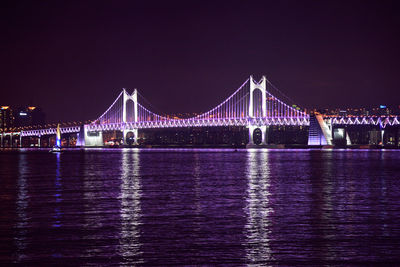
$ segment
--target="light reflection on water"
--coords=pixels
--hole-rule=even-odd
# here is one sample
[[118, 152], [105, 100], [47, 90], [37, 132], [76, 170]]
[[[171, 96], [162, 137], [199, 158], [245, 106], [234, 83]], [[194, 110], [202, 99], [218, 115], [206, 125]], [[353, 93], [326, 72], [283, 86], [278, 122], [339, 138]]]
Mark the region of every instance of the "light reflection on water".
[[102, 197], [102, 186], [103, 182], [98, 171], [99, 163], [90, 158], [94, 156], [86, 153], [83, 157], [84, 162], [83, 171], [83, 215], [84, 222], [82, 226], [84, 230], [82, 238], [88, 245], [83, 248], [81, 257], [95, 257], [100, 254], [103, 254], [104, 246], [96, 245], [97, 240], [102, 240], [102, 234], [101, 230], [103, 226], [103, 214], [104, 212], [100, 205]]
[[121, 199], [120, 218], [121, 216], [121, 229], [119, 242], [120, 244], [119, 253], [123, 258], [123, 264], [130, 264], [128, 265], [143, 263], [143, 260], [139, 258], [141, 254], [140, 245], [140, 229], [139, 231], [141, 212], [141, 206], [140, 202], [141, 198], [140, 169], [140, 156], [139, 152], [128, 153], [130, 151], [122, 151], [122, 161], [121, 190], [119, 198]]
[[225, 150], [177, 149], [173, 150], [125, 149], [93, 150], [70, 150], [60, 155], [32, 150], [0, 153], [0, 198], [0, 265], [18, 264], [40, 266], [44, 262], [49, 264], [88, 265], [229, 265], [273, 266], [282, 265], [360, 265], [377, 264], [396, 265], [400, 260], [400, 151], [302, 150]]
[[17, 178], [17, 188], [16, 211], [16, 215], [17, 215], [15, 227], [16, 231], [14, 238], [16, 245], [16, 262], [20, 262], [22, 260], [26, 257], [25, 251], [27, 244], [27, 236], [29, 224], [27, 213], [29, 197], [28, 195], [27, 180], [28, 168], [27, 166], [26, 155], [20, 155], [18, 162], [18, 170], [19, 172]]
[[247, 177], [248, 183], [246, 205], [247, 222], [245, 226], [245, 233], [247, 241], [246, 248], [246, 257], [249, 264], [263, 264], [264, 266], [268, 266], [268, 262], [272, 261], [273, 257], [271, 252], [269, 236], [271, 231], [270, 226], [270, 215], [273, 211], [269, 200], [270, 194], [269, 189], [270, 185], [270, 181], [268, 165], [268, 154], [267, 150], [249, 150], [247, 154]]
[[53, 227], [57, 228], [61, 226], [61, 221], [60, 221], [62, 214], [62, 212], [59, 205], [62, 200], [61, 193], [62, 195], [61, 180], [61, 172], [60, 168], [61, 160], [61, 155], [60, 153], [56, 153], [56, 167], [55, 188], [55, 195], [54, 193], [55, 200], [55, 204], [54, 219]]

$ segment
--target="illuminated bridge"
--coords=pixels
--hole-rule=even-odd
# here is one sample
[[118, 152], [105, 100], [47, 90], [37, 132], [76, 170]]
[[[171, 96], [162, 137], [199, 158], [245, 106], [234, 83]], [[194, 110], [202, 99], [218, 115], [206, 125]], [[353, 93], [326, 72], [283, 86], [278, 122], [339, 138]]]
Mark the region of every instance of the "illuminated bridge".
[[[255, 131], [261, 132], [261, 145], [265, 145], [267, 127], [276, 125], [289, 126], [310, 126], [308, 145], [332, 145], [334, 126], [359, 125], [375, 125], [383, 129], [388, 125], [399, 125], [399, 118], [395, 116], [341, 117], [307, 114], [297, 106], [286, 103], [271, 93], [274, 90], [280, 92], [263, 76], [260, 81], [255, 81], [251, 75], [238, 89], [221, 103], [210, 110], [194, 117], [185, 119], [160, 115], [151, 110], [151, 106], [139, 93], [136, 89], [130, 95], [124, 88], [106, 111], [91, 123], [80, 126], [61, 127], [61, 133], [78, 133], [78, 145], [87, 146], [103, 146], [103, 131], [122, 131], [124, 145], [128, 134], [133, 137], [135, 145], [137, 142], [139, 129], [162, 128], [232, 126], [241, 126], [249, 129], [249, 144], [254, 145], [254, 135]], [[40, 138], [41, 136], [55, 134], [56, 128], [48, 129], [24, 130], [16, 133], [8, 133], [3, 135], [17, 135], [21, 137], [35, 136]], [[346, 133], [338, 131], [337, 135], [341, 134], [347, 139], [347, 144], [351, 144], [351, 140]]]

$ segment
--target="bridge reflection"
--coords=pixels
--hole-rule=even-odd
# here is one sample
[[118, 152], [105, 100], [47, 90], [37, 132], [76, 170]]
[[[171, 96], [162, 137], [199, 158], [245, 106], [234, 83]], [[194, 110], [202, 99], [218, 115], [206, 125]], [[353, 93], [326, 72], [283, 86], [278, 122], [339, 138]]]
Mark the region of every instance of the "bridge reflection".
[[141, 199], [142, 191], [141, 193], [140, 158], [139, 151], [134, 151], [126, 149], [122, 151], [122, 167], [120, 193], [121, 204], [120, 213], [121, 225], [119, 243], [120, 243], [118, 252], [122, 257], [120, 264], [129, 265], [136, 265], [144, 262], [140, 257], [142, 253], [139, 237], [140, 237], [140, 230], [139, 230], [141, 214]]
[[273, 261], [270, 245], [271, 223], [270, 215], [273, 211], [273, 208], [270, 204], [270, 199], [271, 193], [269, 192], [270, 186], [270, 175], [268, 157], [268, 150], [260, 150], [250, 149], [247, 153], [247, 181], [248, 183], [246, 205], [245, 210], [247, 217], [247, 222], [245, 226], [246, 244], [246, 254], [247, 262], [251, 265], [257, 265], [270, 266], [270, 262]]

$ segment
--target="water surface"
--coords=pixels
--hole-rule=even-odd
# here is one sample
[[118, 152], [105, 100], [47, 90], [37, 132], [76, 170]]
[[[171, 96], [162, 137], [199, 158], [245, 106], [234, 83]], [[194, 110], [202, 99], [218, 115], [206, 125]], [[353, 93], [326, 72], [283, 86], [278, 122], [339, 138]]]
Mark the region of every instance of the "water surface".
[[13, 263], [38, 266], [46, 264], [93, 265], [147, 265], [151, 266], [182, 265], [282, 266], [295, 265], [313, 266], [400, 265], [400, 150], [241, 150], [161, 149], [157, 150], [121, 149], [88, 149], [84, 150], [69, 150], [61, 154], [52, 154], [44, 150], [1, 151], [0, 159], [0, 265]]

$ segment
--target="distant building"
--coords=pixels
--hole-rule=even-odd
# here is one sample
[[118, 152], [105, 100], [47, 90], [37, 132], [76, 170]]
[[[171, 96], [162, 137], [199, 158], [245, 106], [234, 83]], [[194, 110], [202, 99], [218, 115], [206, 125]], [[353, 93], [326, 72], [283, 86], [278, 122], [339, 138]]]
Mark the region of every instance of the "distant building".
[[379, 115], [390, 115], [391, 113], [390, 109], [385, 105], [380, 105], [379, 108]]
[[325, 109], [315, 109], [315, 108], [310, 110], [310, 114], [312, 111], [320, 113], [325, 115], [346, 116], [381, 116], [396, 115], [400, 115], [400, 106], [391, 106], [391, 107], [384, 105], [380, 105], [380, 106], [372, 108], [366, 108], [362, 107], [358, 108], [349, 108], [343, 109], [345, 108]]
[[14, 108], [9, 106], [0, 106], [0, 129], [3, 133], [11, 130], [15, 128], [29, 126], [39, 126], [45, 124], [45, 113], [38, 107], [30, 106], [26, 107]]
[[15, 127], [33, 126], [40, 125], [44, 125], [45, 123], [45, 114], [39, 107], [29, 106], [27, 107], [22, 107], [14, 110], [14, 119], [15, 117], [14, 123]]
[[6, 132], [7, 131], [11, 128], [14, 127], [14, 121], [13, 112], [10, 106], [0, 106], [0, 128], [2, 132]]

